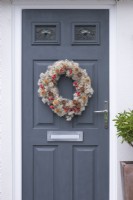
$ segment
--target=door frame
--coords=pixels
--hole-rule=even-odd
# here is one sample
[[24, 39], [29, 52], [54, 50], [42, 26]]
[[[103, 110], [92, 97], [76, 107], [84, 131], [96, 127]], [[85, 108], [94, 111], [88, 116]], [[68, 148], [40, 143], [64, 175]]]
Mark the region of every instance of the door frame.
[[12, 121], [12, 139], [13, 143], [12, 150], [13, 164], [12, 162], [13, 170], [13, 195], [12, 200], [22, 200], [22, 143], [21, 145], [22, 139], [22, 113], [21, 106], [22, 104], [21, 85], [22, 53], [22, 10], [25, 9], [109, 9], [109, 82], [110, 116], [109, 136], [110, 142], [109, 152], [110, 160], [110, 170], [109, 175], [110, 179], [109, 184], [109, 189], [110, 193], [109, 196], [109, 200], [117, 200], [117, 137], [116, 137], [114, 125], [112, 121], [116, 113], [116, 83], [116, 22], [116, 5], [110, 2], [106, 4], [101, 1], [93, 4], [84, 0], [84, 6], [82, 0], [78, 1], [70, 1], [66, 3], [66, 1], [62, 2], [58, 1], [54, 1], [54, 4], [49, 2], [49, 3], [44, 2], [39, 4], [33, 3], [32, 4], [28, 3], [14, 3], [12, 6], [12, 70], [13, 68], [12, 77], [12, 103], [13, 107], [12, 114], [13, 112]]

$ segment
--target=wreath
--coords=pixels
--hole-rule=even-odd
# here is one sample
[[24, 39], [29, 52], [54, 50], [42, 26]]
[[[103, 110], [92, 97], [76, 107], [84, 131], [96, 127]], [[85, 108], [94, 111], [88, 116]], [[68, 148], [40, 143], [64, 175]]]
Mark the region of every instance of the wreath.
[[[70, 121], [74, 116], [75, 115], [81, 115], [82, 111], [84, 111], [86, 106], [87, 106], [88, 100], [92, 95], [93, 94], [93, 90], [91, 86], [91, 80], [87, 73], [85, 69], [80, 68], [78, 63], [72, 61], [66, 60], [62, 60], [54, 63], [50, 66], [48, 66], [48, 70], [44, 73], [40, 73], [40, 78], [38, 82], [39, 89], [38, 90], [39, 95], [42, 99], [43, 104], [47, 103], [51, 110], [59, 116], [61, 117], [65, 117], [67, 121]], [[68, 99], [63, 97], [59, 95], [59, 91], [57, 87], [57, 83], [61, 75], [64, 75], [69, 78], [72, 78], [73, 82], [73, 86], [74, 86], [76, 91], [73, 95], [73, 100]]]

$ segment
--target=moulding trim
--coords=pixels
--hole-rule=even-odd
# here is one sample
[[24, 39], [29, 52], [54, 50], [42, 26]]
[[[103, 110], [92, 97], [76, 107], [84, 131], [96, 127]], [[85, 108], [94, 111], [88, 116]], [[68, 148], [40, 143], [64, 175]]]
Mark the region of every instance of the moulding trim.
[[45, 5], [49, 4], [54, 5], [69, 4], [67, 5], [74, 4], [78, 4], [85, 5], [87, 4], [90, 5], [88, 4], [93, 5], [111, 5], [116, 4], [116, 1], [118, 0], [83, 0], [82, 2], [79, 0], [62, 0], [64, 1], [58, 0], [57, 1], [51, 0], [11, 0], [11, 3], [15, 5], [40, 5], [38, 4], [42, 5], [46, 4]]
[[[2, 19], [1, 21], [2, 17], [2, 13], [1, 15], [2, 11], [2, 3], [0, 0], [0, 152], [2, 152], [2, 32], [1, 34], [2, 26]], [[0, 199], [2, 199], [2, 153], [0, 153]]]

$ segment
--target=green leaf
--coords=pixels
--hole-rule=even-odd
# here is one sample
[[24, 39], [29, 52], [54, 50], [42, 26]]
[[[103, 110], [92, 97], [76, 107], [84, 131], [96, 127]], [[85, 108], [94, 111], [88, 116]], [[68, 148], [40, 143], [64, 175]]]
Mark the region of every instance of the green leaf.
[[126, 142], [133, 147], [133, 110], [128, 110], [130, 111], [125, 111], [121, 113], [118, 113], [113, 121], [115, 122], [115, 126], [117, 129], [117, 136], [122, 138], [122, 144], [125, 141]]

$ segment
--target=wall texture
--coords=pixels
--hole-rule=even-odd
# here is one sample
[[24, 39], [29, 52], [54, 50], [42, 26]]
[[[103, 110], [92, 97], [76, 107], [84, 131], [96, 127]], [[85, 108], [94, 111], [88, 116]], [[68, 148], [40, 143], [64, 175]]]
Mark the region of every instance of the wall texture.
[[[2, 36], [1, 31], [1, 19], [0, 21], [0, 152], [2, 152], [2, 146], [1, 148], [2, 143], [1, 139], [2, 133], [2, 126], [1, 128], [2, 124], [2, 112], [1, 114], [2, 104], [1, 96], [2, 88], [2, 79], [1, 81], [2, 77], [1, 74], [2, 76], [2, 72], [1, 59], [2, 59], [1, 55], [2, 51], [1, 46], [1, 40]], [[2, 157], [0, 153], [0, 199], [2, 199], [2, 170], [1, 172], [2, 168]], [[1, 14], [2, 8], [1, 1], [0, 3], [0, 20], [1, 18]]]
[[12, 136], [11, 114], [12, 106], [11, 102], [12, 97], [11, 92], [12, 86], [11, 77], [12, 73], [11, 68], [11, 10], [10, 1], [8, 0], [0, 0], [0, 180], [0, 200], [12, 200]]
[[[117, 67], [116, 71], [117, 71], [118, 82], [117, 89], [117, 111], [120, 112], [124, 110], [125, 109], [133, 109], [133, 19], [133, 2], [131, 1], [122, 1], [124, 2], [119, 2], [117, 6]], [[120, 166], [119, 161], [133, 160], [133, 148], [126, 144], [127, 143], [121, 144], [121, 140], [118, 140], [118, 147], [117, 145], [118, 151], [118, 200], [123, 200], [122, 195], [121, 183]]]
[[[11, 91], [12, 83], [12, 71], [11, 58], [12, 54], [11, 49], [12, 40], [11, 35], [12, 35], [11, 20], [12, 16], [11, 11], [11, 5], [10, 0], [0, 0], [0, 200], [14, 200], [12, 197], [12, 142], [12, 106], [12, 95]], [[117, 108], [116, 112], [119, 112], [129, 108], [133, 109], [133, 62], [133, 7], [133, 2], [128, 0], [121, 0], [117, 5], [117, 45], [116, 43], [117, 49], [117, 66], [116, 70], [117, 80], [117, 96], [116, 100]], [[122, 193], [121, 184], [120, 167], [119, 162], [122, 160], [133, 160], [133, 149], [126, 144], [121, 144], [120, 140], [118, 140], [117, 150], [116, 150], [118, 161], [118, 165], [115, 167], [118, 167], [118, 196], [117, 200], [123, 200]]]

